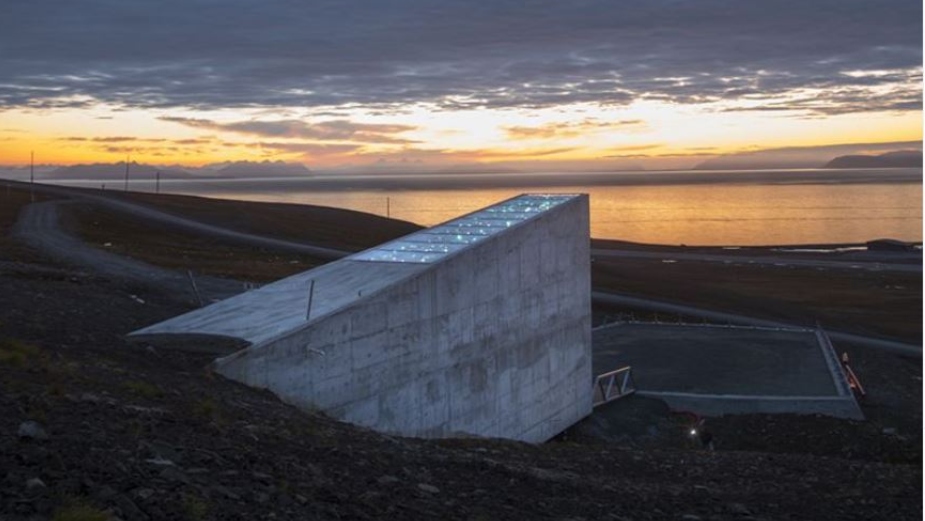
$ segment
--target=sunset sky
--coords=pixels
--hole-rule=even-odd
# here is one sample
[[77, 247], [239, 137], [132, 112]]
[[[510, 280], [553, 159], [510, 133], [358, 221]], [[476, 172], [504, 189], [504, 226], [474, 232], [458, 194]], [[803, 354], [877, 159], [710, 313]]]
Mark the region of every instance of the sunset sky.
[[140, 163], [200, 165], [231, 160], [281, 160], [302, 162], [313, 168], [413, 163], [433, 167], [473, 163], [536, 168], [630, 167], [685, 168], [716, 155], [770, 149], [834, 145], [914, 142], [922, 140], [922, 4], [920, 0], [753, 1], [725, 0], [619, 2], [611, 1], [377, 1], [177, 0], [141, 1], [5, 0], [0, 25], [0, 165], [23, 165], [34, 149], [37, 162], [60, 164], [122, 161], [127, 154]]

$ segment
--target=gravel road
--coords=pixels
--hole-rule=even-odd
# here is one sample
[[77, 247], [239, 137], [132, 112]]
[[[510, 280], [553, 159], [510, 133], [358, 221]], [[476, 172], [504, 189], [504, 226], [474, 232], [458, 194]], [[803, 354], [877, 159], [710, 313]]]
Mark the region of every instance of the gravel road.
[[[186, 230], [218, 238], [230, 240], [237, 243], [309, 255], [328, 260], [335, 260], [350, 254], [350, 252], [290, 241], [266, 237], [227, 229], [163, 212], [147, 206], [93, 193], [83, 190], [47, 185], [34, 185], [35, 192], [87, 201], [124, 213], [142, 218], [149, 221], [163, 223], [182, 230]], [[15, 186], [29, 188], [28, 184], [11, 182]]]
[[921, 254], [897, 254], [893, 257], [904, 259], [917, 258], [919, 263], [903, 263], [876, 261], [855, 258], [839, 260], [801, 259], [786, 255], [774, 256], [756, 256], [671, 252], [653, 252], [607, 249], [591, 249], [592, 258], [601, 259], [625, 258], [699, 262], [758, 265], [774, 267], [807, 267], [827, 269], [841, 269], [909, 273], [922, 273]]
[[[61, 262], [80, 267], [112, 278], [141, 284], [168, 294], [173, 294], [187, 298], [198, 299], [189, 275], [155, 266], [139, 261], [114, 254], [92, 247], [64, 231], [59, 225], [59, 207], [69, 203], [53, 200], [28, 205], [23, 208], [12, 231], [14, 237]], [[241, 282], [210, 277], [195, 276], [195, 283], [202, 299], [205, 303], [226, 298], [244, 291], [244, 286]]]
[[[597, 291], [592, 291], [592, 298], [595, 303], [614, 305], [646, 310], [692, 316], [720, 322], [727, 322], [733, 324], [762, 327], [779, 328], [808, 327], [794, 324], [757, 318], [730, 313], [709, 310], [688, 306]], [[922, 357], [922, 346], [869, 337], [827, 329], [826, 332], [831, 339], [838, 342], [845, 342], [888, 351], [905, 356]]]

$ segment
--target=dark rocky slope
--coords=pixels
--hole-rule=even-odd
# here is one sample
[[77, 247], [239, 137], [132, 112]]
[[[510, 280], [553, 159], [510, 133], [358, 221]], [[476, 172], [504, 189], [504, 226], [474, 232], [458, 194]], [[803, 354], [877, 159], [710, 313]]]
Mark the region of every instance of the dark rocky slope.
[[127, 344], [124, 333], [186, 310], [191, 304], [151, 291], [52, 266], [5, 261], [0, 270], [0, 509], [3, 520], [48, 519], [382, 519], [865, 519], [914, 519], [921, 513], [921, 462], [891, 463], [843, 457], [745, 451], [702, 452], [691, 447], [638, 447], [634, 443], [610, 444], [563, 441], [538, 446], [495, 440], [424, 441], [389, 437], [334, 421], [319, 413], [303, 413], [279, 402], [274, 396], [227, 381], [206, 371], [207, 358]]

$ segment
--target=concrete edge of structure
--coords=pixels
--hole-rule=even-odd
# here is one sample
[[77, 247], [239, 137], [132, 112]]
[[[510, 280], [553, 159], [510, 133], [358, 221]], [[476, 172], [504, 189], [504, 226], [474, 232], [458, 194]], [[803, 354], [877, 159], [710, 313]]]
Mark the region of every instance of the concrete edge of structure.
[[828, 336], [822, 328], [815, 329], [815, 334], [827, 366], [832, 377], [836, 392], [843, 397], [849, 397], [853, 400], [854, 396], [851, 390], [849, 382], [843, 366], [839, 361], [833, 346]]
[[854, 420], [865, 420], [864, 416], [857, 403], [852, 397], [832, 396], [769, 396], [721, 395], [669, 392], [637, 391], [638, 395], [659, 399], [667, 403], [672, 410], [693, 412], [705, 416], [722, 416], [728, 414], [798, 414], [807, 415], [816, 414]]
[[163, 349], [197, 353], [202, 353], [218, 355], [232, 355], [250, 347], [249, 343], [237, 337], [214, 334], [192, 333], [160, 333], [150, 334], [142, 333], [126, 335], [126, 339], [129, 343], [136, 344], [146, 343]]

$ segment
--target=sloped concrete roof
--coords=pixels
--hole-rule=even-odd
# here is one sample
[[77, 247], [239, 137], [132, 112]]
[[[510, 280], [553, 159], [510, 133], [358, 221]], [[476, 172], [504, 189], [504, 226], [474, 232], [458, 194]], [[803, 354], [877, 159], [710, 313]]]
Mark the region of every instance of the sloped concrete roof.
[[[169, 334], [201, 334], [237, 338], [254, 345], [268, 341], [306, 325], [309, 321], [328, 315], [405, 278], [425, 270], [430, 266], [485, 239], [501, 233], [579, 195], [541, 194], [524, 194], [431, 228], [423, 230], [331, 263], [286, 278], [194, 311], [130, 333], [133, 337]], [[308, 310], [311, 293], [311, 312], [309, 317]]]

